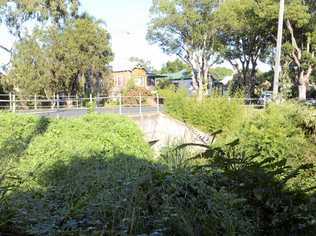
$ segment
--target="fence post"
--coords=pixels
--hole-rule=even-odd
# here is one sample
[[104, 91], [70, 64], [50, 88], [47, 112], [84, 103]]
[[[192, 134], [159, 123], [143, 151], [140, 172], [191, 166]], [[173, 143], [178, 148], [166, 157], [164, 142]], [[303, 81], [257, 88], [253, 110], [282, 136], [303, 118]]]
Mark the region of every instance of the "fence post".
[[90, 103], [94, 102], [93, 101], [92, 94], [90, 92], [90, 95], [89, 100], [90, 98]]
[[12, 111], [12, 94], [10, 91], [9, 96], [9, 110]]
[[79, 101], [78, 94], [76, 94], [76, 106], [78, 110], [79, 108]]
[[55, 106], [56, 99], [55, 98], [55, 94], [54, 92], [51, 106], [51, 110], [53, 110]]
[[139, 113], [142, 114], [142, 97], [140, 94], [139, 98], [140, 102], [139, 103]]
[[59, 94], [56, 95], [57, 99], [57, 109], [58, 111], [60, 107], [59, 100]]
[[13, 94], [12, 99], [13, 99], [12, 110], [14, 112], [16, 112], [16, 96], [17, 95]]
[[160, 107], [159, 94], [156, 95], [157, 103], [157, 111], [159, 114], [160, 110]]
[[98, 104], [100, 99], [100, 96], [99, 91], [96, 95], [96, 108], [98, 108]]
[[119, 113], [121, 116], [122, 112], [122, 96], [120, 93], [119, 98]]
[[37, 96], [35, 93], [34, 98], [34, 108], [36, 111], [38, 107], [37, 106]]
[[266, 107], [267, 100], [266, 102], [266, 95], [264, 98], [264, 110]]
[[67, 104], [67, 108], [71, 108], [72, 106], [71, 98], [70, 97], [70, 93], [68, 93]]

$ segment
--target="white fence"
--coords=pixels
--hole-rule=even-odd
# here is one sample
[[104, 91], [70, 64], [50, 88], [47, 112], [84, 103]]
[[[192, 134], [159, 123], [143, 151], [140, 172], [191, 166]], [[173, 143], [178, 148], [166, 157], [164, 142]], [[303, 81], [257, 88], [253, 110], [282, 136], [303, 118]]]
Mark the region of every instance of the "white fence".
[[29, 96], [19, 97], [12, 93], [8, 94], [0, 94], [0, 109], [13, 112], [42, 112], [70, 110], [86, 110], [88, 107], [93, 106], [101, 112], [112, 112], [121, 114], [126, 113], [160, 112], [162, 98], [158, 96], [110, 96], [112, 97], [104, 96], [94, 96], [90, 95], [89, 97], [69, 96], [63, 96], [57, 95], [50, 98], [35, 95], [33, 96]]
[[[93, 106], [100, 112], [106, 112], [124, 114], [139, 114], [151, 112], [159, 112], [162, 108], [164, 99], [158, 95], [154, 96], [95, 96], [90, 95], [89, 97], [69, 96], [63, 96], [57, 95], [50, 98], [36, 95], [20, 97], [11, 93], [9, 94], [0, 94], [0, 110], [4, 110], [14, 112], [24, 112], [28, 113], [32, 112], [34, 113], [63, 111], [70, 110], [87, 110], [88, 107]], [[226, 97], [230, 101], [238, 100], [246, 106], [261, 109], [266, 107], [267, 101], [262, 99], [247, 99], [241, 98], [239, 99]]]

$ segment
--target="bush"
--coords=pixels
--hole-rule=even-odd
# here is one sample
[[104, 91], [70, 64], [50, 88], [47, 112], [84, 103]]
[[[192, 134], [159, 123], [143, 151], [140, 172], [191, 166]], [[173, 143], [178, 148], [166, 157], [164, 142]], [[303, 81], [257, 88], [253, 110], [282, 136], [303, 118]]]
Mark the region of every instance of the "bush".
[[211, 146], [203, 153], [191, 158], [191, 160], [205, 160], [199, 164], [193, 164], [196, 173], [203, 174], [207, 173], [211, 183], [215, 188], [235, 193], [237, 199], [245, 199], [244, 209], [251, 220], [252, 219], [256, 229], [255, 235], [313, 235], [316, 231], [316, 211], [315, 198], [308, 195], [308, 189], [303, 184], [294, 189], [289, 189], [287, 183], [306, 171], [310, 170], [313, 166], [310, 164], [297, 165], [297, 167], [292, 167], [288, 162], [285, 155], [283, 160], [272, 156], [263, 160], [259, 153], [251, 156], [247, 155], [246, 152], [240, 152], [242, 146], [236, 141], [232, 143], [224, 146]]
[[306, 150], [308, 143], [303, 132], [298, 125], [293, 119], [295, 114], [291, 106], [285, 105], [279, 105], [271, 104], [266, 111], [258, 114], [255, 119], [251, 120], [243, 125], [239, 130], [235, 130], [241, 141], [243, 148], [247, 151], [249, 155], [253, 155], [255, 153], [259, 153], [262, 158], [271, 158], [269, 157], [281, 158], [286, 157], [293, 161], [298, 161], [303, 159], [304, 155], [304, 150]]
[[141, 87], [136, 87], [126, 92], [128, 93], [124, 94], [123, 103], [125, 105], [135, 105], [140, 104], [140, 95], [142, 98], [141, 100], [142, 104], [145, 104], [150, 101], [149, 100], [148, 97], [152, 96], [151, 92], [145, 88]]
[[[0, 232], [25, 233], [33, 235], [135, 235], [139, 234], [174, 235], [251, 235], [253, 227], [244, 213], [242, 200], [223, 190], [217, 190], [210, 185], [206, 175], [195, 175], [185, 170], [170, 171], [167, 167], [154, 162], [148, 145], [144, 143], [142, 135], [136, 126], [127, 119], [113, 115], [104, 115], [91, 114], [82, 118], [69, 120], [50, 120], [46, 132], [33, 138], [21, 156], [19, 161], [15, 163], [15, 172], [20, 174], [23, 181], [6, 196], [6, 206], [0, 214], [7, 219], [0, 224]], [[16, 116], [12, 115], [11, 119], [27, 119], [22, 116]], [[15, 126], [12, 122], [10, 130], [14, 133]]]
[[4, 162], [7, 162], [22, 155], [24, 151], [28, 148], [28, 146], [32, 141], [35, 137], [41, 134], [46, 130], [49, 123], [48, 119], [35, 117], [31, 116], [19, 116], [14, 114], [8, 113], [0, 113], [0, 166], [4, 167]]
[[[133, 166], [127, 161], [116, 161], [117, 166], [112, 165], [108, 167], [106, 162], [116, 157], [130, 156], [140, 158], [151, 158], [151, 152], [148, 145], [144, 143], [142, 134], [134, 124], [127, 119], [113, 115], [106, 116], [93, 114], [82, 118], [70, 120], [51, 120], [44, 134], [30, 138], [36, 129], [36, 122], [42, 119], [26, 116], [9, 114], [4, 116], [6, 123], [6, 130], [2, 129], [2, 144], [10, 143], [11, 135], [15, 135], [13, 138], [16, 143], [22, 143], [24, 148], [23, 152], [19, 152], [20, 160], [11, 164], [9, 168], [14, 168], [14, 172], [19, 174], [24, 183], [10, 195], [10, 203], [16, 213], [12, 220], [12, 224], [33, 234], [40, 234], [46, 230], [53, 230], [57, 221], [62, 220], [68, 210], [81, 216], [81, 212], [87, 212], [94, 202], [96, 192], [103, 188], [106, 180], [102, 178], [108, 175], [108, 184], [111, 185], [111, 179], [115, 173], [114, 169], [121, 168], [127, 171], [121, 176], [126, 179], [129, 173], [142, 173], [138, 168], [143, 168], [139, 165]], [[74, 206], [80, 199], [86, 202], [81, 206]], [[7, 183], [14, 183], [9, 178], [1, 187], [7, 186]], [[47, 228], [43, 228], [46, 224]]]
[[242, 122], [247, 118], [246, 114], [246, 110], [242, 103], [243, 101], [242, 99], [234, 98], [230, 100], [226, 97], [218, 96], [213, 96], [205, 99], [201, 102], [197, 102], [195, 98], [187, 96], [185, 92], [180, 90], [176, 92], [170, 91], [165, 91], [161, 94], [165, 97], [165, 108], [166, 112], [178, 119], [182, 120], [208, 133], [212, 133], [220, 129], [224, 131], [223, 134], [227, 134], [231, 131], [241, 126]]

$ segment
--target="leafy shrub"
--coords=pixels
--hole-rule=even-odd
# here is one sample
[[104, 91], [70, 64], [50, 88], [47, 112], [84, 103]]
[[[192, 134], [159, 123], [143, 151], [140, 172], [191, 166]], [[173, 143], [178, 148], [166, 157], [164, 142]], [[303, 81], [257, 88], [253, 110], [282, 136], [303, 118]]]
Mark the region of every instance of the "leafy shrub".
[[[10, 213], [7, 217], [5, 224], [0, 224], [0, 231], [10, 231], [16, 233], [27, 233], [33, 235], [118, 235], [155, 234], [190, 235], [194, 234], [205, 235], [251, 235], [253, 227], [244, 213], [242, 199], [238, 199], [235, 195], [221, 190], [217, 190], [209, 185], [207, 176], [193, 174], [184, 170], [171, 171], [166, 167], [153, 162], [148, 145], [144, 143], [143, 138], [136, 126], [127, 119], [113, 115], [106, 116], [93, 114], [81, 118], [69, 120], [51, 120], [45, 133], [32, 139], [27, 148], [21, 156], [20, 161], [15, 163], [15, 170], [25, 180], [6, 197], [7, 207], [3, 214]], [[16, 119], [24, 118], [18, 115]]]
[[133, 105], [140, 104], [140, 96], [142, 97], [141, 100], [142, 104], [146, 104], [148, 101], [148, 97], [152, 96], [151, 92], [145, 88], [141, 87], [136, 87], [128, 91], [127, 92], [124, 96], [123, 101], [124, 105]]
[[238, 130], [236, 132], [242, 143], [243, 148], [251, 155], [258, 153], [263, 158], [271, 158], [269, 157], [281, 158], [286, 157], [295, 161], [302, 160], [304, 156], [304, 151], [307, 147], [308, 143], [304, 136], [303, 132], [293, 120], [293, 115], [296, 115], [289, 108], [287, 105], [279, 105], [271, 104], [266, 111], [258, 114], [256, 118], [247, 122]]
[[[288, 164], [286, 156], [282, 159], [272, 157], [263, 159], [259, 154], [250, 156], [245, 152], [240, 152], [241, 147], [238, 141], [222, 146], [204, 146], [208, 149], [203, 153], [191, 158], [190, 161], [202, 159], [204, 161], [199, 164], [193, 164], [195, 173], [202, 174], [208, 173], [210, 180], [210, 184], [217, 189], [235, 193], [237, 199], [245, 199], [244, 206], [248, 216], [254, 223], [256, 230], [255, 235], [313, 235], [316, 231], [316, 207], [315, 203], [316, 199], [306, 193], [311, 190], [302, 185], [294, 189], [289, 189], [287, 183], [292, 180], [297, 178], [300, 174], [313, 168], [313, 164], [305, 164], [294, 167]], [[188, 145], [182, 145], [181, 149]]]
[[[18, 199], [17, 201], [11, 202], [12, 206], [17, 206], [19, 202], [21, 205], [17, 208], [13, 208], [17, 211], [14, 222], [16, 226], [23, 226], [37, 222], [39, 223], [31, 229], [29, 227], [30, 232], [36, 232], [40, 231], [44, 224], [43, 219], [47, 217], [46, 206], [61, 206], [65, 207], [72, 203], [71, 196], [75, 192], [82, 197], [81, 192], [93, 187], [95, 183], [93, 177], [98, 178], [98, 165], [85, 166], [76, 161], [77, 159], [85, 159], [88, 163], [90, 158], [92, 158], [91, 162], [96, 163], [98, 161], [93, 162], [95, 156], [102, 156], [102, 158], [113, 158], [121, 153], [125, 155], [150, 158], [151, 152], [147, 144], [144, 143], [142, 135], [136, 126], [125, 118], [112, 115], [103, 116], [101, 115], [90, 115], [79, 119], [67, 120], [51, 120], [49, 125], [46, 129], [45, 133], [39, 136], [32, 136], [38, 129], [36, 123], [43, 119], [27, 116], [6, 114], [2, 117], [7, 122], [5, 127], [2, 128], [1, 139], [2, 150], [15, 150], [9, 145], [23, 145], [23, 153], [18, 148], [20, 159], [15, 165], [11, 164], [9, 168], [14, 168], [14, 172], [19, 174], [25, 182], [11, 197]], [[52, 173], [54, 167], [58, 166], [62, 167], [72, 162], [76, 162], [76, 171], [71, 176], [66, 173], [56, 171], [59, 176], [50, 176], [51, 180], [47, 180], [45, 173]], [[56, 196], [63, 190], [64, 203], [46, 198], [58, 194], [52, 199], [60, 199]], [[56, 219], [62, 208], [59, 208], [48, 217], [52, 220]], [[53, 194], [49, 196], [44, 194], [46, 190], [52, 188], [57, 191]], [[1, 187], [5, 187], [9, 184], [13, 184], [14, 179], [1, 183]], [[64, 185], [54, 186], [55, 182], [60, 177]], [[28, 217], [24, 215], [24, 211], [31, 213]], [[85, 189], [85, 181], [91, 181]], [[81, 170], [87, 168], [82, 175]], [[62, 179], [68, 175], [68, 179]], [[45, 180], [50, 181], [47, 185]], [[93, 197], [93, 192], [89, 198]], [[39, 207], [39, 203], [44, 204]], [[83, 210], [78, 207], [78, 211]], [[33, 212], [36, 207], [37, 211]], [[28, 199], [29, 196], [32, 200]]]
[[206, 132], [212, 133], [220, 129], [224, 131], [224, 134], [228, 134], [230, 131], [235, 129], [241, 125], [246, 118], [246, 110], [242, 104], [242, 99], [228, 99], [227, 97], [217, 96], [213, 96], [209, 98], [205, 98], [202, 102], [197, 102], [195, 98], [188, 97], [185, 92], [180, 90], [176, 92], [170, 91], [166, 91], [162, 93], [165, 98], [165, 109], [169, 114], [194, 126], [201, 129]]
[[0, 113], [0, 166], [4, 167], [4, 162], [6, 162], [23, 154], [23, 153], [31, 142], [35, 137], [41, 134], [46, 130], [49, 123], [48, 119], [30, 116], [19, 116], [14, 114], [8, 113]]
[[87, 105], [88, 112], [89, 114], [95, 112], [97, 105], [95, 101], [90, 102], [92, 101], [90, 101]]

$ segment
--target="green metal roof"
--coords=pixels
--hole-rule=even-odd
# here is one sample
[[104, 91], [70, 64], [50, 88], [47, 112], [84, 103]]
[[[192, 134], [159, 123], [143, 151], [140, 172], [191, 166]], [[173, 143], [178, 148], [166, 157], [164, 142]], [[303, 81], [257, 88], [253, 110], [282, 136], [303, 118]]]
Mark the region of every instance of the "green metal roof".
[[187, 70], [183, 70], [175, 73], [170, 73], [164, 74], [164, 78], [161, 79], [168, 80], [191, 80], [192, 78], [191, 72], [190, 74]]

